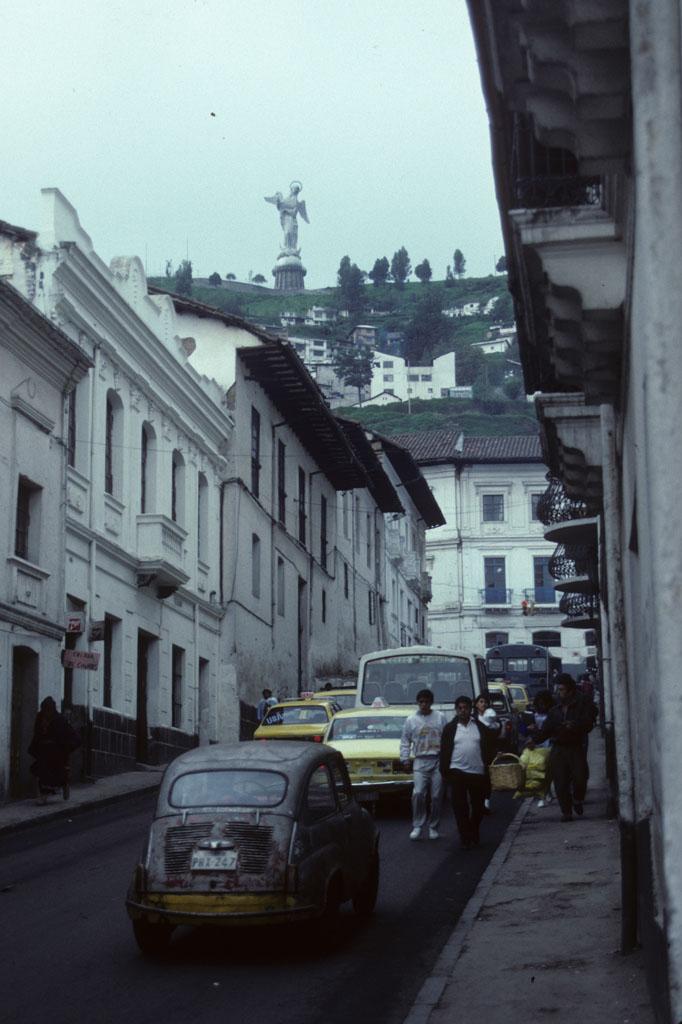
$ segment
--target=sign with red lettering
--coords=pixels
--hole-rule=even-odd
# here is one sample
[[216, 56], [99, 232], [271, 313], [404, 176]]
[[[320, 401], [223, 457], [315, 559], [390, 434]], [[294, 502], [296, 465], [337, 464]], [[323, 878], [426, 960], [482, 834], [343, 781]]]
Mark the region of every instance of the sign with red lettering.
[[84, 627], [84, 617], [82, 613], [76, 612], [68, 612], [66, 620], [66, 627], [65, 632], [68, 634], [82, 634]]
[[62, 663], [65, 668], [96, 670], [99, 664], [100, 654], [97, 652], [81, 650], [64, 650], [62, 653]]

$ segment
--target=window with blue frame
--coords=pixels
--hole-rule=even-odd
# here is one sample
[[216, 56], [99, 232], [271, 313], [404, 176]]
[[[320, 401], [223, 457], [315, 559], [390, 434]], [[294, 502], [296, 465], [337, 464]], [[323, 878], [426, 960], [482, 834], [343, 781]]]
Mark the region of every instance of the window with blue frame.
[[507, 602], [506, 578], [505, 557], [486, 557], [484, 560], [484, 577], [485, 581], [484, 600], [485, 604], [503, 604]]

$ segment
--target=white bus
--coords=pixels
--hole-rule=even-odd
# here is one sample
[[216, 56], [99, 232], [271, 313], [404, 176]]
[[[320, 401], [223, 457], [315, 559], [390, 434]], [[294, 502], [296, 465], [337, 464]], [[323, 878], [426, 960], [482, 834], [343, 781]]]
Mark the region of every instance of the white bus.
[[461, 695], [467, 695], [473, 700], [478, 693], [487, 688], [485, 656], [460, 651], [422, 645], [388, 649], [369, 653], [361, 657], [359, 665], [356, 707], [368, 707], [379, 697], [389, 706], [415, 706], [416, 694], [422, 689], [430, 689], [434, 696], [434, 707], [443, 710], [453, 710], [455, 699]]

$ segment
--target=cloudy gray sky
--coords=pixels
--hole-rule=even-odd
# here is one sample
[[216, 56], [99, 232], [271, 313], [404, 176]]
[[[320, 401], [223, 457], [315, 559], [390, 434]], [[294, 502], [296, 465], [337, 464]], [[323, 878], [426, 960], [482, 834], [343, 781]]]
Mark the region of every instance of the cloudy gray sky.
[[378, 0], [106, 0], [2, 0], [3, 88], [0, 118], [3, 158], [0, 173], [0, 219], [39, 228], [41, 187], [58, 186], [75, 206], [101, 257], [140, 254], [151, 274], [160, 272], [167, 258], [177, 262], [189, 251], [196, 275], [262, 273], [270, 280], [280, 236], [277, 212], [262, 199], [300, 179], [311, 223], [300, 226], [299, 235], [309, 288], [333, 284], [340, 258], [347, 254], [364, 269], [405, 244], [414, 265], [426, 256], [440, 279], [457, 246], [465, 253], [469, 274], [490, 274], [502, 247], [490, 165], [488, 131], [465, 0]]

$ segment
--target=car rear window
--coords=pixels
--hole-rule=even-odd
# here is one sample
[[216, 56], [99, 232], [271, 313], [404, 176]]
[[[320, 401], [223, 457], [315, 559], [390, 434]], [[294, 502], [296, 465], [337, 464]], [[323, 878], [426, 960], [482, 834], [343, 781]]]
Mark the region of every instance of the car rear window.
[[335, 741], [346, 740], [400, 739], [405, 719], [397, 716], [380, 715], [374, 715], [363, 717], [337, 718], [333, 720], [327, 739]]
[[508, 711], [508, 707], [506, 698], [503, 693], [490, 691], [490, 700], [492, 708], [496, 711], [500, 711], [504, 712]]
[[288, 705], [281, 707], [273, 708], [264, 718], [260, 725], [264, 726], [327, 723], [328, 719], [325, 707], [305, 705]]
[[169, 796], [169, 801], [172, 806], [180, 808], [213, 807], [274, 807], [281, 803], [287, 791], [287, 779], [282, 773], [265, 770], [234, 769], [213, 770], [190, 772], [178, 777], [172, 785]]

